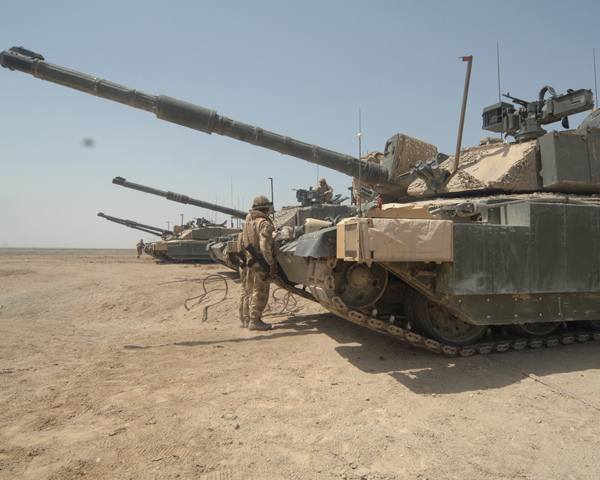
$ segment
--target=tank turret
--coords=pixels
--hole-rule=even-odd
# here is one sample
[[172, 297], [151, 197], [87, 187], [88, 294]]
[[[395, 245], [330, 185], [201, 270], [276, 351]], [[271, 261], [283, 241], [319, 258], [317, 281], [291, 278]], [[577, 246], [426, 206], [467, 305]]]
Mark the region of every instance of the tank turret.
[[[457, 173], [458, 165], [451, 171], [456, 159], [437, 152], [435, 146], [402, 134], [395, 135], [386, 142], [381, 163], [369, 162], [269, 131], [219, 115], [216, 111], [164, 95], [153, 95], [47, 62], [43, 56], [20, 47], [14, 47], [0, 53], [0, 63], [4, 67], [30, 74], [38, 78], [153, 113], [160, 119], [210, 134], [215, 133], [318, 164], [356, 178], [360, 177], [363, 184], [367, 186], [385, 202], [402, 201], [415, 196], [423, 197], [462, 194], [472, 191], [529, 191], [542, 190], [581, 191], [581, 181], [573, 182], [569, 175], [561, 179], [559, 188], [551, 178], [541, 184], [537, 181], [541, 171], [545, 175], [551, 170], [571, 169], [562, 164], [568, 159], [560, 158], [560, 141], [547, 141], [542, 156], [557, 163], [548, 167], [536, 163], [535, 154], [521, 162], [530, 152], [526, 147], [511, 156], [513, 162], [506, 162], [506, 153], [497, 146], [485, 154], [487, 164], [503, 162], [493, 168], [480, 168], [448, 181]], [[538, 101], [528, 102], [506, 95], [521, 107], [518, 111], [505, 101], [491, 106], [484, 111], [484, 128], [513, 135], [526, 146], [531, 145], [529, 140], [541, 137], [546, 133], [541, 126], [592, 108], [594, 99], [590, 90], [569, 91], [566, 95], [557, 95], [551, 87], [543, 87]], [[516, 170], [530, 177], [528, 182], [512, 185], [509, 180]], [[585, 190], [600, 191], [600, 180], [594, 178], [585, 184]], [[544, 100], [545, 93], [549, 93], [553, 96]], [[556, 161], [549, 159], [558, 154]], [[464, 182], [467, 176], [471, 182]]]

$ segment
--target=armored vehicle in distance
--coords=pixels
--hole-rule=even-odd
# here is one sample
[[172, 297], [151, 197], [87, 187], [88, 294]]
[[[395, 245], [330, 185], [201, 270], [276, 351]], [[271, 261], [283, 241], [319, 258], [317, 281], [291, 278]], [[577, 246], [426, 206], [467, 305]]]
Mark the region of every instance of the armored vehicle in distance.
[[195, 227], [192, 222], [182, 226], [178, 225], [174, 226], [173, 231], [165, 230], [136, 222], [107, 215], [101, 212], [97, 215], [111, 222], [116, 223], [157, 236], [161, 237], [161, 241], [144, 243], [144, 252], [156, 259], [164, 262], [177, 263], [204, 263], [212, 260], [212, 256], [207, 248], [212, 238], [216, 235], [228, 235], [239, 232], [239, 229], [226, 228], [222, 225], [216, 225], [204, 219], [197, 219]]
[[278, 257], [279, 272], [286, 285], [306, 288], [318, 303], [347, 320], [436, 352], [462, 356], [530, 347], [550, 346], [600, 338], [600, 244], [596, 241], [600, 228], [600, 169], [598, 162], [600, 131], [593, 123], [574, 130], [547, 131], [542, 127], [593, 108], [593, 96], [590, 90], [571, 90], [561, 95], [544, 86], [537, 100], [529, 102], [510, 97], [518, 108], [502, 101], [483, 110], [484, 129], [513, 136], [514, 142], [491, 141], [461, 151], [459, 140], [454, 158], [437, 152], [437, 147], [400, 133], [387, 140], [380, 163], [368, 162], [223, 117], [211, 110], [162, 95], [154, 96], [45, 62], [40, 55], [18, 49], [1, 53], [0, 64], [49, 81], [154, 113], [158, 118], [210, 134], [215, 133], [309, 161], [361, 179], [359, 195], [379, 201], [360, 209], [358, 215], [298, 236], [291, 229], [283, 232]]
[[[303, 226], [307, 219], [326, 220], [355, 213], [355, 208], [351, 206], [335, 204], [314, 204], [300, 207], [284, 207], [275, 213], [274, 224], [279, 229], [286, 227], [294, 228]], [[206, 249], [214, 261], [237, 271], [239, 267], [239, 259], [237, 255], [237, 236], [239, 229], [226, 229], [221, 226], [221, 230], [192, 230], [183, 234], [201, 236], [207, 245]], [[244, 221], [249, 213], [243, 211], [211, 203], [170, 191], [165, 191], [128, 181], [124, 178], [118, 176], [113, 179], [111, 183], [131, 189], [158, 196], [174, 202], [200, 207], [219, 212]], [[158, 252], [165, 247], [158, 247]], [[182, 240], [187, 238], [178, 238]]]
[[[217, 255], [213, 250], [212, 240], [216, 237], [236, 236], [241, 230], [237, 228], [227, 228], [224, 224], [218, 225], [201, 218], [196, 220], [196, 225], [188, 224], [174, 227], [173, 236], [169, 238], [163, 238], [164, 241], [150, 244], [145, 248], [145, 252], [157, 258], [172, 261], [214, 261], [237, 270], [237, 266], [229, 259], [224, 258], [220, 251]], [[131, 189], [162, 197], [175, 202], [192, 205], [226, 214], [239, 219], [245, 219], [246, 213], [238, 210], [192, 198], [188, 196], [169, 191], [164, 191], [128, 181], [122, 177], [115, 177], [111, 183]]]

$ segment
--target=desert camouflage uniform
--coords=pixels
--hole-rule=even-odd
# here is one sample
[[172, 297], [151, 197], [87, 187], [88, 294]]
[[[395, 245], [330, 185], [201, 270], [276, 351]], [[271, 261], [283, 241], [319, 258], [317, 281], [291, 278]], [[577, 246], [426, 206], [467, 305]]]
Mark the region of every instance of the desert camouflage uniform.
[[[239, 314], [240, 324], [241, 327], [247, 327], [250, 319], [249, 316], [249, 297], [246, 291], [246, 282], [248, 267], [241, 268], [240, 266], [239, 270], [240, 276], [241, 290], [241, 294], [238, 311]], [[243, 234], [241, 232], [238, 236], [238, 251], [241, 252], [244, 248], [243, 238]], [[251, 215], [249, 213], [244, 223], [248, 223], [251, 219]]]
[[322, 203], [326, 203], [331, 201], [333, 196], [333, 188], [325, 182], [323, 182], [318, 185], [315, 189], [318, 193], [322, 195], [318, 200], [318, 201]]
[[[246, 220], [242, 234], [242, 246], [253, 245], [259, 255], [262, 254], [269, 265], [275, 265], [275, 260], [273, 257], [273, 238], [274, 226], [270, 217], [264, 213], [257, 210], [251, 210]], [[250, 321], [260, 319], [263, 311], [268, 302], [270, 283], [270, 279], [262, 280], [270, 272], [265, 272], [257, 262], [253, 266], [246, 269], [245, 290], [245, 294], [248, 304], [248, 317]], [[242, 295], [242, 311], [243, 319], [245, 316], [245, 311], [244, 298]]]
[[137, 258], [139, 259], [143, 252], [144, 244], [143, 240], [142, 239], [136, 244], [137, 252]]

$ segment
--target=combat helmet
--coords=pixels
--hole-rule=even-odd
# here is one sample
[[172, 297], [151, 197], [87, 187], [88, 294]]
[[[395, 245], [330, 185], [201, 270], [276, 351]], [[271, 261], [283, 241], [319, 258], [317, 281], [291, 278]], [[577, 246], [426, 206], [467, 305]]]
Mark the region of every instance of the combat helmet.
[[322, 178], [319, 178], [319, 184], [323, 184], [326, 183], [326, 179], [324, 177], [320, 177]]
[[272, 204], [266, 196], [260, 195], [256, 197], [255, 197], [253, 201], [252, 208], [250, 209], [254, 210], [258, 210], [266, 208], [271, 208]]

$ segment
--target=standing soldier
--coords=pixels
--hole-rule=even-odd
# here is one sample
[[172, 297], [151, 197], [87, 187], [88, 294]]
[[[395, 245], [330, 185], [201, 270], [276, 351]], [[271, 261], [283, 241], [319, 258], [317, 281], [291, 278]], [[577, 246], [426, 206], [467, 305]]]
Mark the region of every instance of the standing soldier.
[[[255, 197], [241, 235], [240, 250], [245, 249], [252, 245], [258, 255], [263, 257], [270, 269], [268, 273], [274, 279], [277, 275], [277, 267], [273, 255], [273, 240], [274, 226], [269, 214], [273, 204], [263, 195]], [[248, 330], [270, 330], [272, 326], [263, 322], [261, 316], [269, 298], [270, 280], [264, 278], [267, 274], [255, 258], [253, 265], [246, 268], [245, 283], [240, 302], [242, 324], [246, 323], [244, 317], [248, 318]], [[248, 315], [245, 317], [244, 295], [248, 305]], [[253, 260], [248, 257], [249, 262]]]
[[321, 177], [319, 180], [319, 184], [315, 190], [321, 195], [317, 200], [321, 203], [328, 203], [332, 200], [333, 194], [333, 188], [327, 184], [325, 177]]
[[139, 259], [141, 255], [143, 252], [144, 244], [143, 239], [139, 239], [141, 240], [136, 244], [137, 252], [137, 258]]

